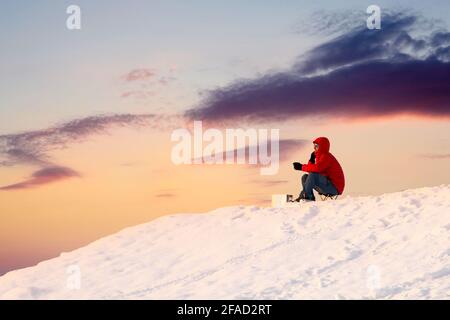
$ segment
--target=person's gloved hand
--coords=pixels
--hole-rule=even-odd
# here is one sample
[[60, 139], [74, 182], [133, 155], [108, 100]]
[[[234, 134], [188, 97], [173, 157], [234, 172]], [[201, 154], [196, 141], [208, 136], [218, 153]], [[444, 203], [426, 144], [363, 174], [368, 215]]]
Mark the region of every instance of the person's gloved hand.
[[309, 161], [313, 164], [315, 163], [316, 156], [314, 151], [313, 153], [312, 151], [311, 156]]
[[302, 168], [302, 164], [298, 162], [295, 162], [294, 161], [293, 166], [295, 170], [300, 170], [301, 172]]

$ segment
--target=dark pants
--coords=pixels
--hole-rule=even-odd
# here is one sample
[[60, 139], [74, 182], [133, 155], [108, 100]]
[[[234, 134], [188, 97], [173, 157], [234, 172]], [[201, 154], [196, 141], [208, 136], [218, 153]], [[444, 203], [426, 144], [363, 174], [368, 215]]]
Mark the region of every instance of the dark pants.
[[302, 175], [302, 183], [304, 194], [307, 199], [314, 199], [313, 189], [317, 191], [318, 193], [323, 194], [338, 195], [338, 191], [328, 178], [318, 173], [310, 173]]

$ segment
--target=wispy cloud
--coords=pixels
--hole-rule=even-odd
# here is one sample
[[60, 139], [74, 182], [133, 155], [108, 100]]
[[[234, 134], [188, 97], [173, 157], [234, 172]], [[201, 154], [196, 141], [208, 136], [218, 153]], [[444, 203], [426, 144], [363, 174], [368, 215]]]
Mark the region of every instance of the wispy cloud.
[[321, 9], [314, 11], [307, 19], [303, 18], [292, 25], [292, 31], [295, 33], [311, 35], [323, 35], [328, 36], [342, 33], [342, 30], [352, 30], [358, 27], [363, 20], [361, 16], [361, 10], [329, 10]]
[[163, 86], [167, 86], [168, 85], [172, 82], [177, 80], [177, 78], [173, 76], [169, 75], [170, 76], [163, 76], [158, 79], [158, 83]]
[[255, 206], [253, 205], [260, 206], [267, 206], [271, 204], [271, 200], [267, 199], [257, 198], [247, 197], [249, 198], [243, 198], [237, 199], [233, 202], [236, 204], [243, 205], [250, 205]]
[[145, 100], [157, 96], [162, 89], [170, 84], [177, 79], [174, 74], [175, 70], [171, 68], [168, 70], [158, 70], [146, 68], [138, 68], [130, 71], [121, 77], [124, 81], [125, 85], [124, 91], [120, 95], [120, 97], [126, 99]]
[[74, 177], [80, 177], [79, 173], [69, 168], [65, 167], [59, 167], [55, 166], [53, 167], [46, 167], [42, 169], [35, 171], [31, 176], [31, 177], [21, 182], [1, 187], [0, 186], [0, 190], [6, 191], [27, 189], [67, 179]]
[[[281, 162], [286, 161], [291, 159], [292, 155], [299, 151], [310, 143], [310, 141], [302, 139], [281, 139], [279, 142], [279, 159]], [[237, 157], [237, 154], [242, 153], [248, 157], [250, 153], [250, 149], [254, 147], [258, 154], [259, 149], [258, 145], [248, 145], [242, 148], [236, 148], [228, 151], [234, 154], [234, 157]], [[218, 158], [226, 159], [226, 155], [227, 151], [226, 150], [221, 152], [219, 151], [215, 156]], [[270, 147], [272, 142], [270, 140], [267, 142], [268, 146], [268, 153], [271, 153]], [[193, 158], [191, 162], [197, 162], [197, 160], [201, 160], [203, 159]]]
[[185, 112], [188, 118], [221, 122], [229, 120], [280, 121], [298, 117], [356, 118], [387, 116], [402, 114], [413, 114], [440, 117], [450, 117], [450, 33], [445, 30], [423, 29], [423, 20], [414, 14], [390, 13], [383, 16], [382, 30], [368, 30], [363, 19], [357, 27], [324, 43], [301, 55], [287, 72], [272, 72], [257, 78], [236, 81], [224, 87], [209, 91], [203, 101], [196, 107]]
[[289, 182], [288, 180], [251, 180], [250, 183], [259, 185], [263, 187], [274, 187], [276, 186], [285, 184]]
[[123, 76], [123, 79], [128, 82], [140, 81], [147, 80], [152, 77], [155, 76], [155, 71], [145, 68], [141, 68], [139, 69], [133, 69]]
[[54, 163], [51, 159], [51, 151], [66, 148], [74, 143], [85, 141], [91, 136], [108, 133], [111, 129], [119, 127], [143, 127], [161, 130], [171, 128], [180, 118], [179, 116], [147, 114], [115, 114], [111, 115], [101, 115], [93, 116], [77, 119], [70, 121], [44, 129], [13, 134], [8, 134], [0, 135], [0, 166], [31, 165], [41, 168], [25, 181], [2, 187], [0, 187], [0, 190], [12, 190], [25, 189], [80, 175], [76, 171]]
[[34, 164], [43, 165], [49, 163], [49, 157], [48, 153], [53, 150], [67, 147], [69, 144], [83, 141], [90, 136], [100, 134], [104, 134], [114, 127], [143, 127], [160, 128], [165, 125], [170, 126], [171, 122], [175, 117], [151, 114], [114, 114], [112, 115], [101, 115], [93, 116], [77, 119], [44, 129], [14, 134], [10, 134], [0, 135], [0, 156], [4, 159], [0, 162], [3, 166], [21, 164]]
[[147, 90], [129, 90], [131, 91], [126, 91], [121, 94], [121, 97], [124, 98], [131, 98], [142, 99], [146, 99], [155, 95], [155, 92]]
[[[281, 162], [288, 161], [292, 156], [310, 143], [310, 141], [303, 139], [279, 139], [279, 159]], [[249, 152], [250, 146], [244, 147], [246, 156]], [[235, 149], [233, 153], [237, 154], [237, 152], [242, 151], [242, 147], [241, 149]], [[271, 146], [271, 141], [268, 141], [268, 146]], [[257, 151], [259, 151], [258, 146], [256, 146]], [[270, 147], [268, 152], [271, 152]]]
[[450, 159], [450, 153], [448, 154], [423, 154], [419, 155], [419, 157], [429, 159], [441, 160], [444, 159]]
[[176, 195], [172, 193], [163, 193], [159, 194], [156, 194], [155, 197], [160, 198], [171, 198], [176, 197]]

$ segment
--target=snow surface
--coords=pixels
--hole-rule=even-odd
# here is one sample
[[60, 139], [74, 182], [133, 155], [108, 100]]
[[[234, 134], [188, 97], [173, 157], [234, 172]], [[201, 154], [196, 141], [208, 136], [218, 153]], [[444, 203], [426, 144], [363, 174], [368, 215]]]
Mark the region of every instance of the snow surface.
[[295, 208], [262, 208], [254, 206], [225, 207], [203, 214], [179, 214], [162, 217], [146, 224], [135, 226], [94, 242], [87, 246], [40, 263], [36, 266], [10, 272], [0, 278], [0, 299], [7, 299], [183, 299], [303, 299], [450, 299], [450, 184], [381, 195], [302, 204]]

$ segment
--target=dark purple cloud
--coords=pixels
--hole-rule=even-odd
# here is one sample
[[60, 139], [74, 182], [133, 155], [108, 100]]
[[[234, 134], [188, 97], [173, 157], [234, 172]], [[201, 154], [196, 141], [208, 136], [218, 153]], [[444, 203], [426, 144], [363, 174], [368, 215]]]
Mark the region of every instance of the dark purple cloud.
[[42, 166], [48, 164], [48, 161], [45, 155], [38, 152], [30, 152], [17, 148], [12, 148], [7, 149], [3, 150], [2, 149], [3, 155], [7, 160], [0, 161], [0, 166], [12, 166], [18, 163], [25, 163]]
[[410, 36], [408, 32], [421, 22], [418, 17], [409, 15], [384, 15], [382, 21], [382, 30], [368, 30], [364, 23], [350, 32], [340, 36], [314, 48], [305, 54], [298, 57], [298, 61], [293, 67], [293, 69], [303, 75], [353, 64], [360, 62], [378, 59], [387, 59], [394, 58], [401, 53], [420, 50], [426, 47], [425, 41], [421, 39], [416, 40]]
[[0, 135], [0, 165], [4, 166], [20, 164], [30, 164], [43, 166], [50, 163], [48, 153], [53, 150], [63, 148], [72, 143], [84, 141], [89, 136], [108, 133], [110, 129], [118, 127], [137, 127], [164, 128], [164, 126], [170, 127], [173, 123], [175, 116], [169, 116], [149, 114], [115, 114], [111, 115], [101, 115], [93, 116], [77, 119], [67, 122], [45, 129], [14, 134]]
[[450, 50], [448, 46], [450, 33], [444, 30], [435, 31], [427, 29], [428, 35], [417, 36], [417, 30], [423, 26], [422, 20], [412, 14], [398, 14], [392, 13], [382, 17], [382, 30], [367, 30], [364, 19], [360, 26], [313, 49], [299, 57], [288, 72], [270, 73], [254, 79], [239, 80], [224, 87], [209, 91], [204, 100], [195, 108], [188, 110], [185, 115], [190, 119], [207, 120], [214, 122], [221, 122], [229, 120], [269, 121], [290, 119], [294, 117], [343, 117], [350, 118], [407, 114], [443, 117], [450, 117]]
[[54, 150], [68, 147], [71, 143], [81, 142], [93, 135], [108, 133], [111, 129], [119, 127], [146, 127], [156, 129], [165, 129], [173, 127], [176, 121], [180, 120], [180, 116], [168, 115], [140, 114], [114, 114], [112, 115], [100, 115], [77, 119], [44, 129], [14, 134], [10, 134], [0, 135], [0, 167], [11, 166], [22, 164], [37, 166], [41, 168], [25, 181], [2, 187], [0, 187], [0, 190], [13, 190], [24, 189], [37, 186], [72, 177], [79, 176], [77, 172], [71, 169], [56, 164], [51, 161], [50, 152]]
[[47, 167], [42, 169], [41, 169], [34, 172], [31, 177], [24, 181], [6, 186], [0, 187], [0, 190], [6, 191], [27, 189], [63, 180], [74, 177], [79, 177], [80, 175], [79, 173], [69, 168], [65, 167]]
[[431, 40], [431, 45], [434, 47], [439, 47], [446, 46], [450, 45], [450, 33], [445, 31], [439, 31], [435, 33], [434, 33]]

